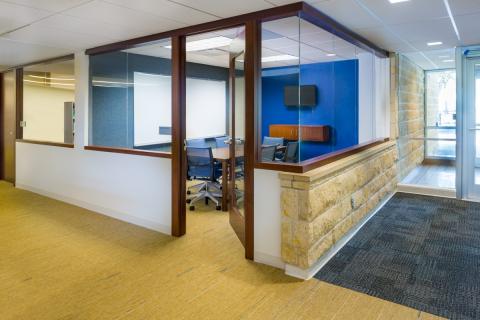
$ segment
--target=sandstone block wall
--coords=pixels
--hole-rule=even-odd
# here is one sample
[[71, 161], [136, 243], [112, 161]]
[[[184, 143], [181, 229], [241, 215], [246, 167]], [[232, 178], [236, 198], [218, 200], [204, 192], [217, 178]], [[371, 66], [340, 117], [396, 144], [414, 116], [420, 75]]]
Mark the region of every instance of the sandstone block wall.
[[419, 67], [403, 55], [396, 56], [397, 63], [395, 68], [397, 85], [396, 96], [397, 94], [397, 124], [398, 130], [397, 134], [398, 154], [398, 170], [399, 180], [401, 180], [413, 169], [424, 160], [424, 128], [424, 116], [425, 110], [424, 95], [425, 91], [424, 78], [424, 70]]
[[397, 148], [395, 142], [387, 142], [380, 145], [314, 170], [304, 174], [280, 173], [282, 190], [281, 199], [282, 221], [282, 257], [285, 262], [303, 269], [307, 269], [311, 266], [350, 230], [353, 228], [389, 194], [396, 188], [397, 180]]

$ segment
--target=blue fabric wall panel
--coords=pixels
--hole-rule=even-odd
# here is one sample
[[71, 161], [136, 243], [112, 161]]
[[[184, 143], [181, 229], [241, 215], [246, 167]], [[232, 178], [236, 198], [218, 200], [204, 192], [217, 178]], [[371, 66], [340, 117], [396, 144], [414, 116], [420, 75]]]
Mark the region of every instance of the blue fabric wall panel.
[[[268, 135], [270, 124], [330, 125], [331, 129], [331, 139], [328, 143], [312, 142], [302, 142], [300, 146], [300, 159], [304, 160], [354, 145], [358, 143], [358, 60], [353, 60], [326, 63], [306, 64], [300, 66], [300, 76], [296, 67], [271, 68], [263, 71], [262, 84], [262, 132], [264, 136]], [[285, 107], [283, 99], [284, 87], [290, 85], [298, 85], [299, 81], [303, 85], [309, 85], [314, 84], [317, 88], [317, 105], [313, 107]]]

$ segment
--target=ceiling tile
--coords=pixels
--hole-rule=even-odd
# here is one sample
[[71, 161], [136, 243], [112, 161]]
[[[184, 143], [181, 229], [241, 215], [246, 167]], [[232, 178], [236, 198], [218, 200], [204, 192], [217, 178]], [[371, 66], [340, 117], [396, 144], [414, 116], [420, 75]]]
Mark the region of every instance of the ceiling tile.
[[371, 15], [366, 11], [354, 0], [330, 0], [332, 1], [316, 2], [312, 4], [312, 5], [324, 13], [330, 16], [334, 19], [343, 24], [349, 28], [353, 29], [358, 28], [366, 28], [380, 26], [382, 23], [378, 21]]
[[449, 18], [439, 18], [441, 19], [427, 20], [418, 22], [403, 24], [388, 26], [396, 35], [407, 41], [414, 42], [433, 42], [440, 41], [445, 43], [453, 41], [457, 41], [457, 38]]
[[3, 48], [0, 51], [0, 60], [3, 65], [11, 66], [25, 64], [33, 61], [45, 59], [63, 55], [71, 53], [70, 49], [62, 48], [57, 48], [40, 45], [31, 44], [18, 42], [9, 40], [4, 38], [0, 38], [0, 48]]
[[72, 7], [91, 1], [92, 0], [9, 0], [5, 2], [13, 3], [32, 8], [47, 10], [53, 12], [59, 12]]
[[442, 0], [430, 0], [410, 1], [393, 4], [386, 0], [359, 0], [362, 2], [387, 25], [407, 23], [416, 21], [429, 20], [437, 18], [448, 17], [448, 14]]
[[460, 33], [461, 39], [463, 45], [473, 45], [480, 44], [480, 34], [479, 30], [480, 12], [475, 14], [456, 16], [455, 20]]
[[270, 3], [266, 1], [260, 0], [246, 0], [236, 1], [233, 3], [229, 1], [207, 0], [175, 0], [171, 1], [179, 4], [183, 4], [189, 7], [201, 10], [220, 17], [229, 17], [237, 15], [256, 11], [270, 8], [275, 6]]
[[139, 31], [144, 35], [178, 28], [184, 26], [184, 24], [171, 20], [135, 10], [130, 9], [97, 0], [96, 0], [80, 6], [66, 11], [65, 14], [87, 20], [91, 20], [105, 23], [117, 26], [126, 27]]
[[218, 19], [218, 18], [203, 11], [196, 10], [192, 8], [172, 2], [165, 0], [137, 0], [133, 1], [129, 0], [103, 0], [106, 2], [138, 10], [139, 11], [150, 13], [160, 17], [164, 17], [190, 25], [202, 23]]
[[5, 38], [16, 41], [41, 45], [44, 45], [52, 47], [58, 47], [71, 49], [73, 51], [85, 48], [91, 46], [97, 46], [103, 44], [109, 43], [111, 39], [102, 38], [100, 35], [94, 36], [69, 32], [59, 29], [42, 28], [34, 25], [12, 32], [5, 36]]
[[470, 14], [480, 12], [480, 1], [476, 0], [450, 0], [449, 3], [453, 15], [459, 15]]
[[46, 17], [52, 13], [48, 11], [31, 8], [3, 2], [0, 2], [0, 34], [4, 33], [31, 23], [39, 19]]

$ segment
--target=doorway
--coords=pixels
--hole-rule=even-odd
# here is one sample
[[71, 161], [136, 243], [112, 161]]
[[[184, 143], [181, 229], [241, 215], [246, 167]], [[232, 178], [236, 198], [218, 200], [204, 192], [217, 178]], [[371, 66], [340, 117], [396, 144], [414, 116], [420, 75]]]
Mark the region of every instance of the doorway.
[[253, 194], [245, 182], [248, 170], [253, 171], [252, 162], [245, 161], [245, 143], [253, 144], [252, 138], [247, 138], [246, 131], [246, 87], [245, 76], [246, 56], [245, 25], [231, 28], [198, 34], [186, 37], [185, 92], [185, 139], [184, 143], [186, 170], [185, 190], [186, 216], [208, 214], [224, 215], [225, 223], [231, 227], [245, 248], [247, 258], [253, 259], [253, 232], [248, 233], [247, 230], [253, 230], [251, 216], [246, 215], [244, 206], [246, 193]]
[[16, 76], [15, 71], [7, 71], [2, 74], [0, 113], [0, 150], [1, 154], [0, 163], [0, 179], [13, 183], [15, 183], [15, 151], [16, 129]]
[[465, 78], [464, 111], [464, 132], [465, 142], [463, 146], [464, 168], [463, 176], [464, 178], [464, 197], [473, 200], [480, 200], [480, 57], [467, 57], [466, 60], [464, 74]]

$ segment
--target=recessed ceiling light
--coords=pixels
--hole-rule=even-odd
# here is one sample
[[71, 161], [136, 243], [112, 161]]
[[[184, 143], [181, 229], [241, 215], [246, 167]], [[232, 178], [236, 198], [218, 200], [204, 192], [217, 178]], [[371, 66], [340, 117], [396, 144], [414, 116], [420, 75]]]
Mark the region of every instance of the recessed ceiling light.
[[333, 57], [337, 55], [334, 53], [329, 53], [327, 54], [326, 55], [326, 56], [331, 57]]
[[430, 46], [435, 46], [442, 45], [443, 43], [439, 41], [435, 42], [428, 42], [427, 45]]
[[393, 4], [404, 2], [411, 1], [409, 0], [389, 0], [390, 3]]
[[[187, 52], [196, 51], [200, 51], [205, 50], [222, 47], [226, 46], [231, 44], [232, 40], [232, 39], [226, 37], [220, 36], [216, 36], [218, 37], [209, 38], [195, 41], [191, 41], [186, 43], [186, 50]], [[165, 48], [171, 49], [172, 47], [173, 46], [169, 45]]]
[[272, 62], [281, 61], [294, 60], [298, 60], [298, 57], [290, 55], [277, 55], [275, 56], [264, 57], [260, 60], [262, 60], [262, 62]]

